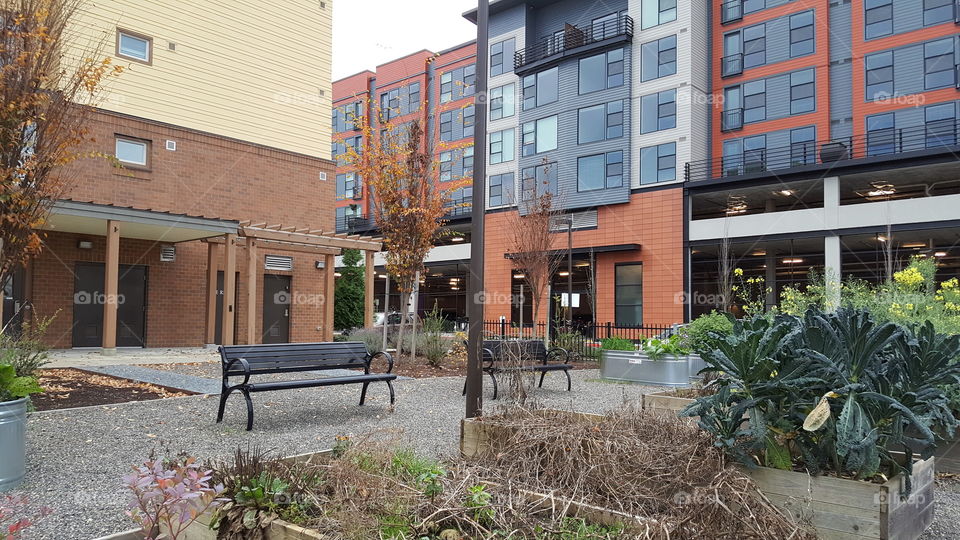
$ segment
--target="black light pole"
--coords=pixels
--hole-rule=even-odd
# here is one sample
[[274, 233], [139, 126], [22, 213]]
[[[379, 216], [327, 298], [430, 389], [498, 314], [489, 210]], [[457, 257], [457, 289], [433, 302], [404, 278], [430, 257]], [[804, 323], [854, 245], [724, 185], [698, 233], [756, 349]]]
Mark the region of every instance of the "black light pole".
[[481, 349], [485, 298], [484, 285], [484, 241], [485, 181], [487, 157], [486, 139], [488, 87], [488, 60], [489, 38], [488, 34], [489, 0], [479, 0], [477, 15], [477, 43], [474, 142], [475, 157], [473, 184], [474, 201], [472, 208], [471, 260], [470, 267], [468, 309], [468, 358], [466, 392], [466, 406], [465, 417], [472, 418], [479, 416], [482, 410], [482, 356]]
[[572, 274], [573, 270], [572, 259], [572, 226], [573, 222], [572, 217], [567, 218], [568, 238], [568, 270], [567, 268], [568, 276], [568, 325], [567, 332], [571, 332], [573, 327], [572, 320], [572, 311], [573, 307], [572, 292], [572, 284], [573, 278]]

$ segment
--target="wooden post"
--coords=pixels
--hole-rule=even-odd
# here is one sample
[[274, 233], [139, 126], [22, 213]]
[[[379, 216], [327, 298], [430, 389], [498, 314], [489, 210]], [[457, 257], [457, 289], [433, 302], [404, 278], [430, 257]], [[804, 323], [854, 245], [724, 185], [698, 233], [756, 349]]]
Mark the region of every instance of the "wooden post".
[[225, 236], [223, 312], [221, 333], [222, 337], [222, 345], [234, 345], [234, 329], [236, 313], [235, 305], [236, 301], [236, 245], [237, 235], [228, 232]]
[[329, 342], [333, 341], [334, 308], [335, 294], [335, 255], [324, 255], [325, 259], [324, 268], [324, 283], [323, 322], [323, 341]]
[[246, 321], [247, 331], [246, 344], [256, 344], [260, 341], [257, 337], [256, 325], [257, 319], [258, 269], [257, 244], [252, 238], [246, 238], [247, 256], [247, 268], [246, 272], [247, 286], [247, 302]]
[[364, 312], [364, 328], [372, 328], [374, 325], [374, 296], [375, 270], [375, 264], [374, 260], [375, 252], [371, 251], [364, 251], [365, 259], [365, 267]]
[[116, 355], [117, 319], [118, 303], [119, 257], [120, 225], [118, 221], [108, 220], [107, 225], [106, 240], [104, 293], [103, 307], [104, 311], [103, 318], [102, 355]]
[[217, 264], [217, 244], [210, 242], [208, 245], [207, 270], [207, 305], [206, 328], [206, 344], [211, 345], [215, 344], [216, 334], [216, 306], [218, 293], [217, 278], [218, 273]]

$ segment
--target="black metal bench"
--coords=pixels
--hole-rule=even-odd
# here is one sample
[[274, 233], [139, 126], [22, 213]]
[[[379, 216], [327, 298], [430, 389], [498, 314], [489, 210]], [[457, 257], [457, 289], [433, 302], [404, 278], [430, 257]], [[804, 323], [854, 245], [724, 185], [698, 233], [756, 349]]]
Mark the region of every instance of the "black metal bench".
[[[244, 395], [247, 408], [247, 430], [251, 431], [253, 423], [253, 409], [250, 393], [257, 392], [350, 384], [362, 384], [360, 405], [364, 404], [368, 387], [371, 382], [386, 382], [389, 388], [391, 405], [396, 400], [392, 382], [398, 377], [392, 373], [393, 359], [387, 352], [370, 354], [363, 342], [332, 342], [328, 343], [310, 343], [219, 346], [222, 363], [222, 387], [217, 418], [218, 423], [222, 421], [226, 399], [236, 390]], [[259, 375], [322, 371], [335, 369], [364, 370], [354, 375], [323, 377], [280, 381], [250, 382], [250, 377]], [[388, 362], [387, 373], [377, 374], [370, 372], [371, 361], [381, 356]], [[230, 384], [230, 377], [242, 377], [243, 381], [238, 384]]]
[[[482, 345], [482, 351], [483, 371], [490, 376], [493, 386], [493, 400], [498, 398], [498, 382], [496, 376], [503, 373], [519, 371], [541, 373], [538, 387], [542, 387], [546, 373], [556, 371], [563, 371], [567, 379], [567, 391], [571, 391], [571, 378], [568, 371], [574, 367], [569, 362], [570, 353], [565, 349], [558, 347], [548, 349], [542, 340], [483, 340]], [[466, 381], [462, 392], [466, 394]]]

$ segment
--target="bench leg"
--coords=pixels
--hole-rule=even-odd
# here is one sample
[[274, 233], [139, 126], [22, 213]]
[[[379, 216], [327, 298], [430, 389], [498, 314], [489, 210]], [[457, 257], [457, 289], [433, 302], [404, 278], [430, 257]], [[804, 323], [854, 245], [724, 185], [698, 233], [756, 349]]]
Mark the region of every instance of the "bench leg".
[[369, 382], [366, 382], [362, 383], [362, 389], [361, 394], [360, 401], [359, 405], [364, 405], [367, 391], [369, 384]]
[[464, 396], [466, 395], [467, 387], [467, 382], [465, 378], [462, 393], [463, 397]]
[[542, 388], [543, 383], [546, 372], [542, 370], [538, 386], [540, 388]]
[[254, 415], [252, 402], [249, 391], [245, 389], [241, 388], [240, 391], [244, 396], [246, 402], [247, 412], [247, 425], [246, 430], [251, 432], [253, 425], [253, 417]]
[[216, 421], [218, 424], [222, 421], [225, 409], [225, 404], [228, 397], [232, 393], [233, 389], [223, 388], [219, 397], [219, 406]]
[[563, 371], [566, 376], [568, 385], [567, 392], [571, 391], [571, 377], [569, 373], [569, 369], [567, 369]]
[[492, 371], [488, 372], [492, 380], [493, 390], [493, 395], [492, 400], [496, 400], [498, 396], [498, 385], [497, 380], [495, 375]]
[[390, 401], [391, 405], [393, 405], [395, 401], [395, 392], [392, 383], [392, 381], [386, 381], [389, 389], [390, 395]]

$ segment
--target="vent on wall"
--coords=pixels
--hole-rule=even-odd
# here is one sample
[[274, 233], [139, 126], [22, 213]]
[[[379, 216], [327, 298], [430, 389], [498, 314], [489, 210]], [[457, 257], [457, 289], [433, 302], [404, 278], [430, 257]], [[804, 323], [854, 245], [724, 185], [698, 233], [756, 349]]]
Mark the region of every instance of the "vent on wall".
[[160, 249], [160, 262], [174, 262], [176, 257], [176, 253], [175, 246], [171, 245], [166, 246], [162, 246]]
[[598, 213], [596, 209], [579, 212], [576, 212], [555, 217], [551, 227], [551, 232], [561, 232], [567, 230], [566, 219], [572, 219], [572, 229], [577, 230], [577, 229], [596, 228], [598, 225]]
[[266, 255], [265, 260], [265, 270], [282, 271], [293, 271], [293, 258], [288, 256]]
[[176, 151], [177, 149], [177, 142], [173, 140], [166, 140], [165, 146], [166, 150], [171, 151]]
[[319, 177], [320, 181], [326, 181], [327, 179], [327, 173], [322, 171], [319, 173]]

